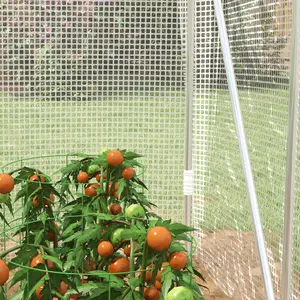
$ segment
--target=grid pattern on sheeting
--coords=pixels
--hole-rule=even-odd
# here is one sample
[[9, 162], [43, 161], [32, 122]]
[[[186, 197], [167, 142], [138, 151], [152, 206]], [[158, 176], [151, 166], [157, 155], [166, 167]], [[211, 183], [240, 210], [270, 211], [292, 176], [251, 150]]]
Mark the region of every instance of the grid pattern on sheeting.
[[[264, 290], [253, 229], [251, 216], [236, 134], [217, 26], [215, 21], [213, 1], [196, 1], [195, 48], [195, 76], [193, 143], [193, 167], [195, 171], [194, 218], [195, 227], [201, 230], [198, 235], [201, 242], [198, 254], [201, 264], [207, 268], [212, 279], [229, 295], [236, 299], [265, 299]], [[291, 1], [252, 1], [228, 0], [223, 2], [225, 17], [239, 92], [241, 105], [261, 216], [276, 297], [279, 298], [283, 223], [283, 209], [288, 109], [288, 72], [290, 45], [291, 14]]]
[[[185, 91], [185, 51], [186, 1], [90, 1], [43, 1], [30, 1], [2, 1], [0, 5], [0, 119], [1, 129], [0, 166], [18, 159], [51, 154], [80, 152], [96, 154], [103, 148], [121, 148], [143, 154], [142, 162], [146, 167], [145, 182], [149, 188], [149, 199], [158, 205], [163, 216], [178, 221], [183, 221], [183, 194]], [[51, 173], [59, 168], [64, 161], [54, 158], [32, 162], [45, 172]]]
[[[298, 128], [298, 148], [297, 146], [298, 153], [296, 165], [296, 193], [294, 209], [293, 240], [293, 262], [292, 267], [293, 265], [292, 282], [292, 299], [295, 300], [300, 298], [300, 241], [299, 237], [300, 233], [300, 184], [299, 186], [300, 180], [300, 162], [299, 155], [300, 151], [299, 132]], [[299, 103], [300, 99], [300, 35], [298, 30], [297, 40], [295, 45], [296, 49], [296, 59], [295, 63], [297, 67], [296, 76], [296, 81], [295, 88], [299, 98], [295, 100]]]

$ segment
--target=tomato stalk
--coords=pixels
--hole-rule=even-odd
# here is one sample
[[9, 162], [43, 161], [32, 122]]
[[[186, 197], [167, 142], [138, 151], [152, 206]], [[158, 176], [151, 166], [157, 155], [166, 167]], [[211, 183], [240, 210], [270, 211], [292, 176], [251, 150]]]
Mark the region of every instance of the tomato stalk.
[[[130, 240], [130, 269], [131, 273], [130, 275], [131, 277], [135, 277], [134, 270], [135, 272], [134, 267], [134, 258], [135, 260], [134, 253], [134, 241], [132, 237]], [[135, 219], [132, 219], [131, 222], [131, 226], [134, 226], [135, 224]]]
[[140, 283], [140, 292], [143, 297], [144, 289], [145, 277], [146, 273], [146, 269], [147, 257], [148, 247], [146, 239], [145, 238], [144, 245], [142, 260], [142, 266], [141, 264], [142, 271]]

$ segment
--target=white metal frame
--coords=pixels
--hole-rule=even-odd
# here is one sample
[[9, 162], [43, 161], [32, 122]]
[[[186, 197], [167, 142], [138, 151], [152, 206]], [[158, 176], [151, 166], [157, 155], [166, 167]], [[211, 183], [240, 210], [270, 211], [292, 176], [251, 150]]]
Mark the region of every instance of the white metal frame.
[[230, 91], [233, 113], [240, 150], [242, 163], [244, 172], [251, 209], [251, 213], [253, 222], [260, 261], [264, 282], [266, 299], [270, 300], [274, 300], [274, 294], [271, 275], [266, 251], [264, 235], [262, 228], [259, 210], [252, 171], [248, 150], [241, 110], [240, 108], [238, 91], [235, 76], [228, 38], [224, 15], [221, 0], [214, 0], [215, 11], [222, 48], [229, 90]]
[[299, 84], [300, 80], [299, 67], [300, 59], [299, 55], [300, 47], [299, 39], [300, 35], [300, 1], [293, 1], [292, 39], [290, 67], [290, 90], [288, 131], [287, 150], [286, 173], [285, 191], [284, 214], [283, 254], [282, 259], [281, 284], [281, 300], [287, 300], [291, 299], [292, 279], [292, 258], [293, 236], [294, 206], [296, 191], [296, 179], [297, 175], [296, 171], [298, 138], [299, 112]]

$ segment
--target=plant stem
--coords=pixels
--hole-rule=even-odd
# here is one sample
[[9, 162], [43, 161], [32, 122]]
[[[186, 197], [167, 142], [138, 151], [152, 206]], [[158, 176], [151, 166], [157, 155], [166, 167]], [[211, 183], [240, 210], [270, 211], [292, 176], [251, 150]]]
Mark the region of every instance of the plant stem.
[[145, 280], [146, 270], [145, 272], [147, 260], [147, 255], [148, 247], [146, 239], [145, 238], [144, 245], [142, 260], [142, 271], [140, 283], [140, 292], [143, 298], [143, 292]]
[[[134, 278], [135, 276], [134, 272], [132, 271], [136, 271], [134, 269], [134, 258], [135, 260], [134, 253], [134, 242], [132, 237], [130, 240], [130, 272], [131, 270], [130, 276]], [[132, 219], [131, 222], [131, 226], [134, 226], [135, 224], [135, 219]]]

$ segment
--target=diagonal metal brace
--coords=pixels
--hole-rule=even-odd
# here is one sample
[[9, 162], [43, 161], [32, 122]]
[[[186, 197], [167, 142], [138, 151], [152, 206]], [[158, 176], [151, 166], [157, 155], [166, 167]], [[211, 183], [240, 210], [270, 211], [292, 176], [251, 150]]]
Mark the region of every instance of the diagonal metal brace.
[[263, 277], [266, 297], [267, 300], [274, 300], [274, 294], [271, 275], [269, 267], [264, 238], [255, 188], [251, 165], [248, 150], [241, 110], [240, 107], [238, 91], [235, 76], [228, 38], [224, 16], [221, 0], [214, 0], [215, 13], [218, 25], [219, 32], [222, 48], [228, 83], [229, 89], [230, 91], [233, 113], [240, 150], [242, 163], [247, 187], [248, 196], [251, 208], [251, 213], [255, 232], [256, 240]]

